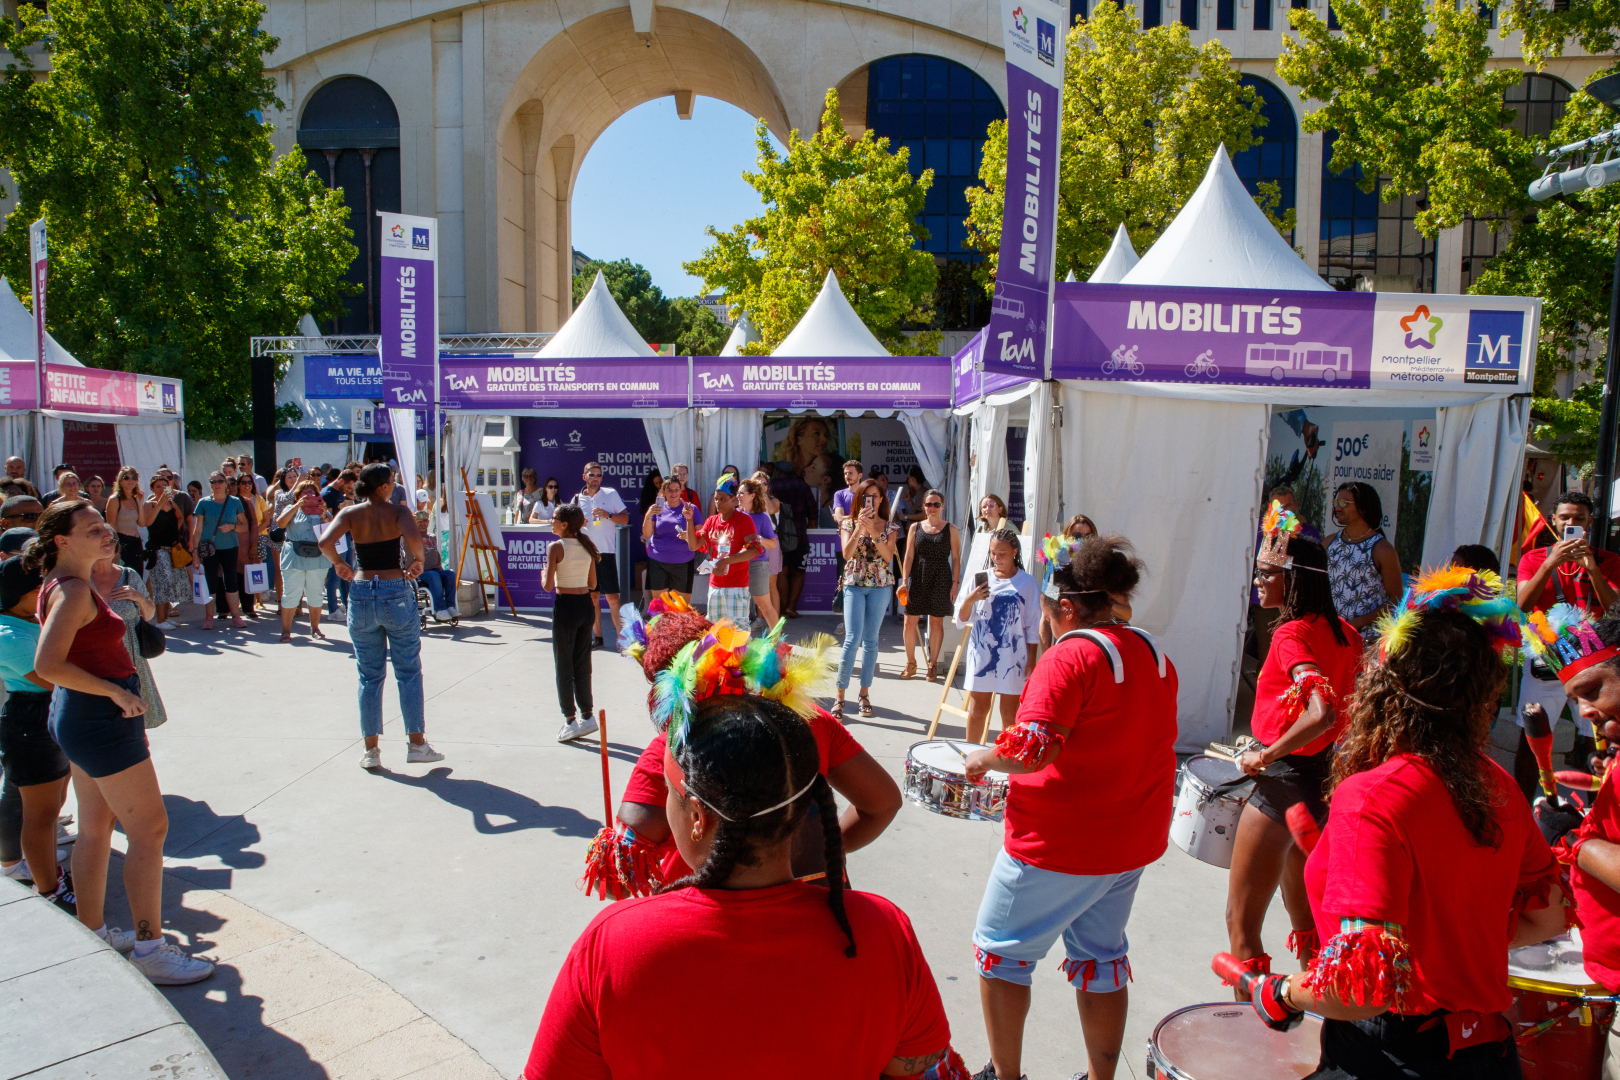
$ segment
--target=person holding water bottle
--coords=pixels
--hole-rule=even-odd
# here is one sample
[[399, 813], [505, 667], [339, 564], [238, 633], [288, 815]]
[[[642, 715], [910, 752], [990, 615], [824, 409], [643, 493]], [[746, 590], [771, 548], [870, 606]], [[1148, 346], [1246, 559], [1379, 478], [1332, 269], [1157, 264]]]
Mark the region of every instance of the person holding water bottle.
[[727, 473], [717, 482], [714, 500], [716, 510], [696, 531], [690, 528], [691, 517], [687, 518], [686, 539], [691, 551], [705, 553], [711, 561], [707, 616], [713, 623], [725, 619], [741, 629], [748, 629], [750, 604], [748, 563], [763, 550], [757, 539], [753, 520], [748, 514], [737, 512], [737, 477]]

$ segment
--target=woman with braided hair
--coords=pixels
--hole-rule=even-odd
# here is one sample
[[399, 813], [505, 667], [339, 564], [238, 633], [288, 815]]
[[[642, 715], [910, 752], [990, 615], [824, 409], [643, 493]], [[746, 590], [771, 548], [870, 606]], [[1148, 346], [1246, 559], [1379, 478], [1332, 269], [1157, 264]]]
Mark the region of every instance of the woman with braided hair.
[[1323, 1017], [1321, 1076], [1514, 1079], [1521, 1075], [1512, 1027], [1502, 1015], [1513, 999], [1507, 984], [1507, 949], [1544, 940], [1565, 930], [1566, 918], [1557, 865], [1513, 779], [1485, 753], [1506, 670], [1494, 646], [1518, 642], [1518, 629], [1497, 578], [1450, 567], [1421, 576], [1379, 626], [1377, 659], [1360, 676], [1333, 773], [1332, 812], [1305, 866], [1305, 884], [1323, 946], [1307, 973], [1259, 978], [1250, 997], [1262, 1019], [1277, 1029], [1292, 1027], [1304, 1009]]
[[[672, 840], [665, 807], [668, 793], [663, 761], [666, 738], [661, 729], [640, 755], [617, 810], [619, 828], [593, 847], [583, 885], [603, 898], [648, 893], [660, 882], [678, 879], [691, 872]], [[845, 853], [866, 846], [879, 836], [898, 813], [903, 799], [893, 778], [832, 716], [817, 706], [805, 718], [818, 747], [820, 771], [849, 804], [838, 821]], [[633, 605], [621, 610], [626, 624], [620, 639], [620, 650], [638, 660], [649, 682], [666, 669], [684, 647], [703, 638], [714, 626], [677, 594], [666, 592], [652, 600], [645, 623]], [[820, 845], [807, 841], [817, 822], [811, 821], [795, 850], [794, 875], [806, 880], [825, 880]], [[648, 690], [649, 714], [655, 711], [654, 691]]]
[[1319, 543], [1301, 537], [1299, 520], [1275, 501], [1263, 522], [1261, 544], [1256, 560], [1255, 585], [1261, 608], [1280, 611], [1256, 684], [1252, 729], [1262, 747], [1244, 753], [1237, 764], [1256, 784], [1238, 822], [1229, 882], [1226, 918], [1231, 952], [1251, 971], [1269, 974], [1271, 962], [1261, 943], [1262, 922], [1280, 883], [1292, 930], [1288, 945], [1304, 966], [1319, 947], [1303, 882], [1305, 854], [1291, 838], [1286, 816], [1292, 805], [1304, 804], [1319, 828], [1328, 815], [1323, 791], [1332, 765], [1333, 744], [1348, 723], [1348, 707], [1364, 649], [1358, 630], [1335, 612], [1326, 553]]
[[[905, 913], [880, 896], [845, 889], [842, 879], [843, 850], [831, 786], [820, 772], [817, 740], [800, 714], [809, 699], [790, 691], [774, 701], [794, 660], [767, 638], [740, 649], [719, 629], [688, 645], [658, 677], [658, 706], [670, 736], [663, 756], [667, 818], [681, 857], [696, 870], [650, 896], [605, 907], [576, 941], [551, 991], [524, 1073], [526, 1080], [635, 1079], [694, 1075], [693, 1014], [670, 996], [675, 992], [708, 1015], [725, 1016], [725, 1035], [706, 1069], [715, 1075], [838, 1077], [914, 1076], [965, 1078], [932, 974]], [[819, 808], [827, 879], [825, 890], [794, 879], [791, 850], [811, 804]]]

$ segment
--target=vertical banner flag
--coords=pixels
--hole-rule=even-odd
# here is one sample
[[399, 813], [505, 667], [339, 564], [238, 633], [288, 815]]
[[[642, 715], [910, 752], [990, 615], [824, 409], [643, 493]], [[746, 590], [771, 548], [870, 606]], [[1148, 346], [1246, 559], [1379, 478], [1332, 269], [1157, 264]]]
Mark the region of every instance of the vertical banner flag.
[[1060, 0], [1001, 0], [1008, 85], [1008, 139], [1006, 185], [1000, 251], [982, 362], [984, 371], [1012, 374], [1031, 379], [1047, 378], [1050, 296], [1055, 264], [1056, 206], [1065, 43], [1069, 8]]
[[[29, 226], [32, 299], [36, 328], [37, 359], [41, 379], [43, 379], [43, 366], [47, 360], [46, 349], [46, 300], [48, 261], [46, 220], [42, 218]], [[43, 400], [42, 393], [39, 400]]]
[[437, 226], [436, 219], [381, 212], [381, 300], [380, 351], [384, 400], [389, 408], [428, 408], [432, 401], [438, 343], [436, 282]]

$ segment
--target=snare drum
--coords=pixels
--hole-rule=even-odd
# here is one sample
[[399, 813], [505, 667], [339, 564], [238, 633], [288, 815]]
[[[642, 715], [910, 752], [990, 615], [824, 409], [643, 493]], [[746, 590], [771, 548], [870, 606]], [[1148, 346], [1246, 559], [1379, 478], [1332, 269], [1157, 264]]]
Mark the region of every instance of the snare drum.
[[1320, 1019], [1309, 1014], [1292, 1031], [1280, 1032], [1267, 1027], [1248, 1003], [1229, 1002], [1190, 1006], [1172, 1013], [1157, 1025], [1148, 1044], [1147, 1077], [1175, 1080], [1299, 1080], [1317, 1071], [1320, 1061]]
[[[1606, 991], [1587, 976], [1577, 930], [1568, 935], [1509, 951], [1509, 985], [1515, 999], [1506, 1014], [1518, 1041], [1522, 1069], [1525, 1080], [1597, 1080], [1601, 1076], [1606, 1037], [1615, 1015], [1614, 1002], [1583, 1002], [1584, 995], [1606, 996]], [[1550, 1022], [1545, 1031], [1535, 1031], [1538, 1026]]]
[[987, 772], [979, 783], [971, 783], [966, 779], [964, 756], [983, 747], [976, 744], [935, 740], [913, 744], [908, 751], [905, 768], [904, 793], [908, 799], [938, 814], [964, 819], [1002, 821], [1008, 789], [1007, 773]]
[[1170, 841], [1194, 858], [1220, 868], [1231, 868], [1237, 827], [1243, 807], [1253, 789], [1251, 784], [1217, 791], [1219, 785], [1242, 778], [1243, 772], [1231, 761], [1198, 754], [1188, 759], [1181, 769], [1180, 788], [1169, 835]]

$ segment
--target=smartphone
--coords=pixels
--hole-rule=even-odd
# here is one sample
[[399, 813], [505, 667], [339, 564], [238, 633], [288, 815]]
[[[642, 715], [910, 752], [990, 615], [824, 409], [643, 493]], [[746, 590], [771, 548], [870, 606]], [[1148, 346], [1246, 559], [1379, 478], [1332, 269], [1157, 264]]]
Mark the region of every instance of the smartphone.
[[876, 497], [871, 495], [864, 496], [863, 504], [866, 510], [871, 511], [875, 510], [876, 502]]
[[1563, 539], [1567, 541], [1573, 539], [1581, 539], [1585, 537], [1586, 533], [1583, 527], [1572, 525], [1566, 525], [1563, 532]]
[[664, 495], [658, 495], [656, 502], [657, 508], [661, 511], [667, 509], [667, 501]]
[[975, 589], [988, 585], [988, 572], [981, 571], [975, 574], [974, 579]]

